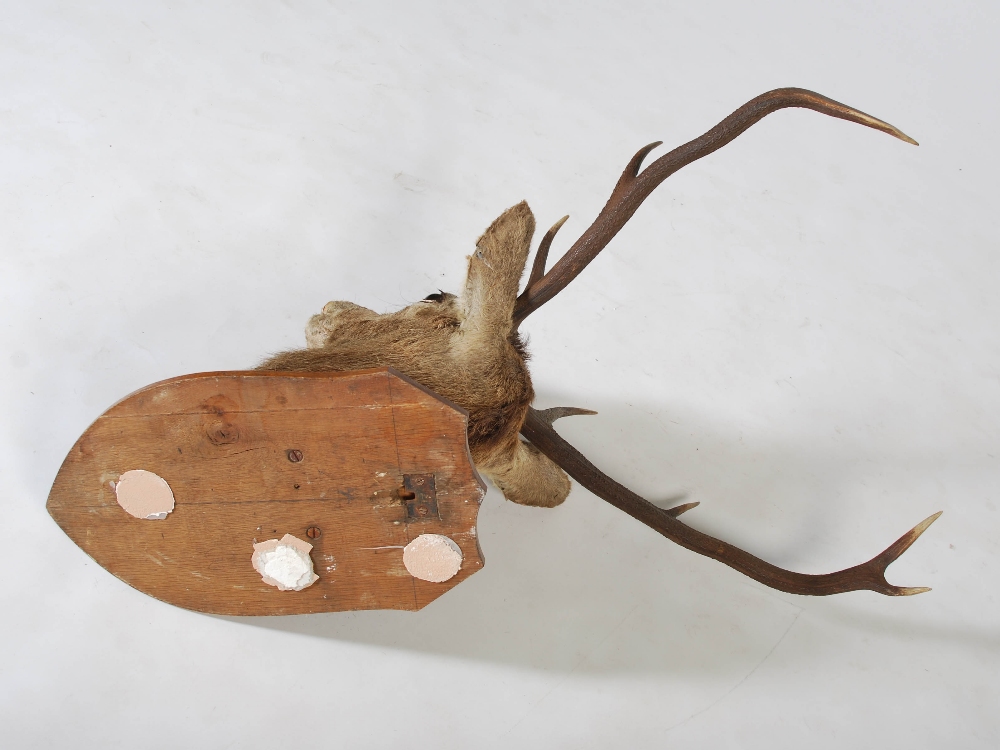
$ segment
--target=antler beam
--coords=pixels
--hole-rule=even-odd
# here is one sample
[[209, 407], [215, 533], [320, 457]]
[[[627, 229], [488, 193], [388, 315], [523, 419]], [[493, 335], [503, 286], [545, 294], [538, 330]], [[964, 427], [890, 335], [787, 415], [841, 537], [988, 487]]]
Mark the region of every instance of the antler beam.
[[795, 107], [811, 109], [824, 114], [857, 123], [884, 132], [913, 145], [918, 143], [890, 124], [843, 104], [811, 91], [795, 88], [782, 88], [765, 93], [749, 101], [703, 135], [658, 158], [640, 173], [640, 168], [645, 157], [663, 142], [655, 142], [640, 149], [628, 164], [606, 205], [592, 224], [546, 275], [542, 276], [549, 245], [565, 218], [549, 230], [538, 253], [526, 288], [517, 299], [513, 317], [515, 331], [523, 320], [566, 287], [607, 245], [628, 221], [646, 198], [668, 177], [683, 167], [721, 148], [768, 114], [784, 108]]
[[666, 510], [659, 508], [607, 476], [557, 433], [552, 425], [554, 419], [577, 414], [595, 414], [589, 410], [561, 407], [542, 411], [531, 408], [521, 430], [522, 435], [578, 482], [596, 495], [653, 529], [668, 539], [694, 552], [717, 560], [771, 588], [794, 594], [820, 596], [859, 590], [869, 590], [889, 596], [906, 596], [930, 591], [928, 587], [902, 587], [889, 584], [885, 578], [885, 569], [907, 550], [926, 529], [940, 516], [941, 511], [929, 517], [901, 537], [884, 551], [867, 562], [833, 573], [816, 575], [804, 574], [782, 569], [730, 544], [698, 531], [677, 520], [677, 516], [698, 504], [691, 503]]

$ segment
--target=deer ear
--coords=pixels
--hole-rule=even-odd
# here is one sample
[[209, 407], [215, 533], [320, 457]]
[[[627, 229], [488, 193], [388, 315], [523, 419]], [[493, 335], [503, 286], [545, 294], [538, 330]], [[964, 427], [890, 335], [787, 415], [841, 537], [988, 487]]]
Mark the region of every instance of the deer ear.
[[526, 202], [521, 202], [506, 211], [496, 219], [477, 241], [475, 253], [470, 257], [467, 278], [461, 302], [465, 318], [463, 327], [499, 333], [505, 337], [512, 326], [512, 315], [520, 281], [526, 263], [535, 226], [534, 217]]

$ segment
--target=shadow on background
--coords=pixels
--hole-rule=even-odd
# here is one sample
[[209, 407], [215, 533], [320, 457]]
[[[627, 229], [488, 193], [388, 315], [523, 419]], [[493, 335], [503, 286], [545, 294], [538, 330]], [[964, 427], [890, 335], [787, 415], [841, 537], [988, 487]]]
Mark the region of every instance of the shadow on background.
[[[556, 509], [525, 508], [508, 502], [492, 487], [479, 514], [479, 531], [487, 565], [483, 570], [418, 613], [378, 611], [283, 617], [221, 618], [248, 625], [355, 643], [540, 669], [592, 672], [707, 674], [749, 670], [774, 649], [804, 610], [832, 627], [901, 638], [947, 641], [974, 649], [1000, 650], [1000, 633], [949, 617], [947, 588], [919, 597], [898, 600], [863, 591], [819, 599], [776, 593], [714, 561], [678, 547], [576, 485], [567, 503]], [[829, 572], [868, 559], [929, 513], [947, 505], [939, 497], [900, 513], [894, 506], [874, 520], [842, 497], [855, 471], [849, 447], [841, 454], [812, 452], [806, 444], [766, 445], [728, 442], [706, 424], [684, 414], [685, 428], [666, 434], [652, 415], [639, 408], [603, 403], [598, 417], [560, 422], [560, 430], [608, 473], [650, 497], [684, 494], [704, 504], [684, 517], [689, 524], [742, 546], [776, 564], [806, 572]], [[940, 528], [932, 528], [889, 572], [889, 580], [906, 585], [928, 585], [928, 562], [946, 548]], [[907, 474], [915, 485], [935, 467], [927, 457], [901, 457], [879, 471]], [[673, 480], [670, 463], [655, 456], [683, 456], [693, 452], [698, 443], [699, 463]], [[741, 490], [725, 498], [735, 482]]]

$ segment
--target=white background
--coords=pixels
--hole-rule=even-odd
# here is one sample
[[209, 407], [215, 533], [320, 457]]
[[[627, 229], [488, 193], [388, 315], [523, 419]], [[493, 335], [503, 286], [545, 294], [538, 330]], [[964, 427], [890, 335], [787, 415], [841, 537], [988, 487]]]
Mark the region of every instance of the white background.
[[[4, 2], [0, 44], [0, 241], [2, 248], [0, 743], [9, 748], [461, 748], [996, 747], [1000, 742], [1000, 513], [1000, 404], [997, 55], [998, 5], [966, 2], [504, 2], [33, 2]], [[898, 600], [866, 592], [814, 599], [773, 592], [717, 563], [680, 549], [580, 488], [557, 510], [517, 507], [491, 488], [479, 517], [487, 568], [420, 613], [368, 612], [285, 618], [206, 617], [161, 603], [120, 583], [81, 552], [45, 514], [45, 498], [62, 458], [91, 421], [116, 400], [140, 386], [181, 373], [251, 367], [268, 353], [302, 345], [305, 320], [331, 298], [391, 311], [439, 289], [457, 290], [475, 238], [504, 208], [526, 198], [543, 228], [571, 213], [552, 253], [561, 253], [599, 211], [633, 151], [654, 139], [673, 147], [701, 133], [746, 100], [777, 86], [808, 87], [892, 122], [922, 143], [918, 149], [871, 130], [799, 109], [774, 113], [732, 144], [670, 178], [569, 290], [527, 321], [538, 404], [595, 407], [601, 415], [562, 422], [559, 430], [609, 473], [654, 500], [682, 494], [703, 504], [684, 519], [787, 568], [820, 573], [865, 561], [934, 510], [946, 513], [888, 573], [892, 583], [933, 586], [933, 593]]]

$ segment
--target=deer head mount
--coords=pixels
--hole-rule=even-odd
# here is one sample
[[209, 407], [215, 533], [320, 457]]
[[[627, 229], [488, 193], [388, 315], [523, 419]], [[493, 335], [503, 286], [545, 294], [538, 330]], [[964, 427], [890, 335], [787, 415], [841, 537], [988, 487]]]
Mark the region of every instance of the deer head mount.
[[598, 218], [546, 274], [545, 268], [549, 246], [567, 216], [555, 224], [542, 238], [524, 291], [518, 292], [536, 223], [526, 202], [506, 210], [478, 239], [460, 295], [438, 292], [397, 312], [382, 315], [349, 302], [329, 302], [306, 328], [307, 349], [281, 353], [262, 363], [261, 369], [299, 371], [342, 371], [391, 366], [469, 411], [468, 442], [475, 465], [513, 502], [550, 508], [563, 502], [571, 489], [567, 474], [600, 497], [684, 547], [717, 560], [773, 588], [794, 594], [823, 595], [866, 589], [889, 595], [910, 595], [930, 590], [922, 587], [900, 587], [888, 584], [883, 573], [941, 514], [931, 515], [871, 561], [824, 576], [787, 571], [681, 523], [677, 517], [698, 502], [663, 510], [609, 478], [557, 434], [552, 425], [559, 417], [596, 412], [576, 408], [532, 409], [534, 395], [526, 363], [527, 353], [517, 330], [524, 319], [560, 292], [597, 256], [660, 183], [682, 167], [724, 146], [766, 115], [786, 107], [803, 107], [873, 128], [915, 145], [915, 141], [887, 123], [808, 90], [789, 88], [771, 91], [751, 100], [701, 136], [669, 152], [640, 171], [643, 160], [660, 142], [643, 147], [630, 161]]

